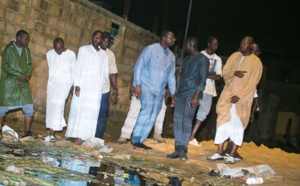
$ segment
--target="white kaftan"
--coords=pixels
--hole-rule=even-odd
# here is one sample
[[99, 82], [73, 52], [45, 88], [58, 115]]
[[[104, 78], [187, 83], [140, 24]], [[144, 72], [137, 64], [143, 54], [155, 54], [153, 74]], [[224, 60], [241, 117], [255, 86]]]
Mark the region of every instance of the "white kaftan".
[[73, 95], [66, 134], [66, 137], [80, 138], [83, 140], [85, 140], [96, 135], [95, 134], [100, 106], [101, 99], [102, 95], [102, 91], [105, 86], [106, 81], [109, 77], [108, 68], [108, 58], [106, 52], [103, 50], [96, 51], [92, 45], [87, 45], [79, 48], [74, 75], [74, 87], [79, 85], [80, 89], [80, 95], [78, 98], [74, 93]]
[[60, 55], [57, 54], [53, 48], [52, 50], [48, 51], [46, 55], [49, 70], [49, 74], [47, 88], [47, 95], [46, 118], [46, 128], [50, 128], [55, 131], [59, 131], [63, 129], [66, 125], [64, 114], [65, 103], [67, 98], [69, 94], [70, 89], [73, 83], [72, 78], [72, 73], [76, 60], [76, 56], [74, 52], [68, 49]]

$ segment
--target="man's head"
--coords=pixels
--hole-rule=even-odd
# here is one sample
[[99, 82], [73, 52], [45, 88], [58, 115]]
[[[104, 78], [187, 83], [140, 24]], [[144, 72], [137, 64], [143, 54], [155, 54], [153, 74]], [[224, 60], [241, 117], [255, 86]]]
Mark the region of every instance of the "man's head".
[[93, 47], [97, 50], [99, 50], [99, 48], [102, 36], [102, 32], [99, 30], [97, 30], [93, 32], [92, 37], [92, 43]]
[[16, 45], [19, 47], [23, 47], [28, 45], [29, 41], [29, 34], [24, 30], [19, 30], [16, 34]]
[[106, 50], [106, 48], [110, 46], [111, 42], [111, 36], [109, 32], [106, 31], [102, 33], [102, 38], [100, 43], [101, 49]]
[[169, 30], [164, 30], [161, 32], [160, 43], [163, 48], [165, 48], [173, 46], [176, 40], [174, 33]]
[[242, 38], [240, 45], [240, 49], [241, 53], [245, 56], [251, 55], [252, 53], [252, 46], [254, 42], [253, 38], [250, 36], [246, 36]]
[[256, 55], [257, 56], [259, 56], [261, 52], [260, 51], [260, 47], [257, 43], [253, 43], [252, 46], [252, 53]]
[[65, 51], [64, 45], [64, 41], [63, 39], [58, 37], [58, 38], [55, 39], [53, 43], [53, 45], [55, 52], [59, 55], [63, 52]]
[[219, 43], [217, 38], [215, 36], [212, 36], [208, 37], [206, 41], [207, 43], [207, 50], [213, 54], [217, 51]]
[[184, 50], [188, 53], [193, 53], [197, 51], [198, 51], [198, 42], [197, 38], [193, 37], [189, 37], [185, 39], [184, 44]]

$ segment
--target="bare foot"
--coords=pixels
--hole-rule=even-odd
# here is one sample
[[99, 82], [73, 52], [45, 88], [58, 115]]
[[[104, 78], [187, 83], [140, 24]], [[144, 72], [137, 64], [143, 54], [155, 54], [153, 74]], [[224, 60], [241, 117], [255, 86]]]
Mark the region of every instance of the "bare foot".
[[84, 141], [80, 138], [76, 138], [74, 142], [75, 145], [82, 145], [82, 144]]

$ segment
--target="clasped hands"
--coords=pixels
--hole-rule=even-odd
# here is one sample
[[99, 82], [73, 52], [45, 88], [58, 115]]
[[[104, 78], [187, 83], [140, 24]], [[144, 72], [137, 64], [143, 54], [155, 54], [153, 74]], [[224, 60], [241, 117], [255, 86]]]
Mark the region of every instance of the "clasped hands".
[[22, 84], [21, 83], [27, 80], [27, 75], [25, 74], [23, 74], [21, 78], [16, 80], [17, 85], [18, 84]]

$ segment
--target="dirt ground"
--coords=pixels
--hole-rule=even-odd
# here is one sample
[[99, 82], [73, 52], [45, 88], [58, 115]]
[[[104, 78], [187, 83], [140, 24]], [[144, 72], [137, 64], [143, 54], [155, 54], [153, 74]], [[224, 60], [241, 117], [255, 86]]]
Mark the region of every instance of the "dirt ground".
[[[190, 145], [188, 151], [188, 160], [184, 161], [177, 159], [167, 159], [165, 155], [172, 153], [174, 149], [174, 139], [166, 139], [166, 143], [157, 143], [149, 137], [145, 142], [145, 144], [153, 148], [152, 150], [137, 150], [132, 147], [129, 142], [121, 145], [116, 143], [116, 135], [105, 135], [105, 144], [115, 150], [110, 154], [127, 155], [134, 156], [146, 161], [154, 163], [155, 166], [162, 166], [166, 168], [174, 169], [174, 174], [180, 174], [183, 179], [182, 185], [206, 185], [205, 183], [209, 183], [208, 185], [242, 185], [243, 180], [238, 178], [233, 179], [214, 177], [205, 174], [211, 170], [217, 170], [217, 163], [225, 163], [225, 161], [221, 161], [211, 162], [206, 160], [207, 156], [211, 155], [215, 152], [217, 148], [212, 141], [202, 141], [202, 146], [197, 147]], [[252, 142], [250, 143], [243, 143], [243, 146], [239, 150], [240, 155], [244, 158], [243, 160], [227, 166], [230, 168], [241, 167], [248, 167], [262, 165], [268, 165], [276, 172], [276, 176], [266, 177], [265, 178], [263, 185], [300, 185], [300, 154], [288, 153], [277, 148], [271, 149], [263, 145], [258, 147]], [[20, 134], [24, 131], [23, 122], [17, 121], [6, 121], [6, 124], [12, 128]], [[31, 130], [37, 133], [41, 136], [43, 136], [47, 133], [44, 124], [38, 123], [33, 123]], [[57, 133], [58, 138], [64, 136], [64, 130], [60, 133]]]

